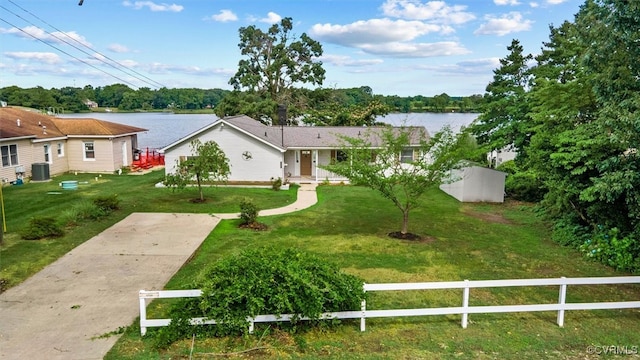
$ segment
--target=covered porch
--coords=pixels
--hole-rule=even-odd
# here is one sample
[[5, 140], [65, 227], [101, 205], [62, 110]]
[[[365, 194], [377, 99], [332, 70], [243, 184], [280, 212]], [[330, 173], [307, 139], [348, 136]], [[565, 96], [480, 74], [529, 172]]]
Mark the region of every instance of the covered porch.
[[285, 153], [285, 179], [290, 182], [294, 183], [309, 182], [345, 182], [349, 179], [321, 168], [321, 166], [330, 164], [330, 162], [336, 158], [337, 150], [333, 149], [288, 149]]

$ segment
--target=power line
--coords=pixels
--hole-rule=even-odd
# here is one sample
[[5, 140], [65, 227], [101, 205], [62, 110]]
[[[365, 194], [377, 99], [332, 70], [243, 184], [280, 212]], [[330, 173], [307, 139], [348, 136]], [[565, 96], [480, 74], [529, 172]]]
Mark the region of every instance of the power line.
[[137, 86], [127, 81], [105, 71], [75, 56], [68, 53], [61, 49], [46, 42], [19, 28], [15, 25], [9, 22], [2, 18], [0, 18], [0, 22], [1, 21], [9, 25], [41, 42], [57, 50], [62, 53], [75, 59], [105, 74], [115, 78], [137, 89]]
[[[138, 80], [154, 87], [166, 87], [165, 85], [154, 80], [124, 65], [104, 54], [70, 36], [65, 32], [52, 25], [32, 12], [28, 10], [11, 0], [7, 0], [11, 3], [42, 22], [65, 36], [75, 42], [112, 62], [110, 63], [99, 57], [93, 54], [91, 54], [82, 49], [81, 49], [56, 35], [45, 30], [44, 31], [51, 36], [59, 40], [108, 66]], [[0, 5], [0, 7], [4, 9], [21, 19], [34, 26], [38, 27], [28, 20]], [[122, 69], [123, 68], [137, 75], [134, 75]], [[117, 64], [120, 68], [116, 67], [111, 63]]]

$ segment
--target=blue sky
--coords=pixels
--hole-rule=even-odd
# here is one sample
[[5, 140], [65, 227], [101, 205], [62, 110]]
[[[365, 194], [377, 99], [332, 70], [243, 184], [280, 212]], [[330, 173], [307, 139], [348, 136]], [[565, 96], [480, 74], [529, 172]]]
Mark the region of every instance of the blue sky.
[[528, 53], [537, 54], [549, 35], [549, 24], [559, 25], [566, 20], [572, 21], [583, 0], [458, 0], [436, 1], [414, 0], [212, 0], [138, 1], [86, 0], [79, 6], [79, 0], [0, 0], [0, 87], [15, 85], [24, 88], [39, 86], [46, 88], [97, 86], [124, 83], [133, 88], [230, 88], [228, 81], [234, 74], [241, 56], [238, 47], [238, 28], [255, 24], [264, 30], [284, 17], [291, 17], [295, 23], [293, 31], [297, 36], [305, 32], [323, 45], [323, 63], [327, 74], [323, 87], [336, 88], [370, 86], [375, 94], [409, 96], [417, 95], [432, 96], [445, 92], [451, 96], [482, 94], [501, 58], [507, 55], [506, 48], [514, 37], [519, 39]]

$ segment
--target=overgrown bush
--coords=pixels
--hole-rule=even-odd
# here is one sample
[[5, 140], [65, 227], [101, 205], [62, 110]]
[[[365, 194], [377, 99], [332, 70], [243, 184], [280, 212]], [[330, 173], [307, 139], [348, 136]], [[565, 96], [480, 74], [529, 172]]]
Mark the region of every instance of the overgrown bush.
[[[296, 314], [295, 318], [306, 317], [317, 320], [323, 312], [357, 310], [365, 296], [362, 279], [341, 272], [339, 268], [318, 257], [292, 249], [278, 250], [270, 248], [246, 249], [237, 255], [225, 258], [213, 264], [203, 272], [202, 280], [194, 286], [203, 289], [203, 295], [199, 298], [185, 299], [171, 309], [171, 325], [155, 332], [156, 346], [167, 346], [178, 339], [191, 338], [193, 333], [197, 337], [242, 334], [248, 331], [247, 318], [263, 314]], [[210, 326], [189, 326], [187, 318], [202, 317], [215, 320], [218, 324]]]
[[640, 243], [630, 235], [622, 235], [617, 228], [606, 229], [600, 225], [592, 237], [580, 245], [579, 249], [588, 257], [601, 262], [618, 270], [634, 272], [640, 271]]
[[240, 214], [241, 224], [251, 224], [255, 223], [259, 212], [257, 205], [250, 199], [246, 198], [241, 201], [240, 206]]
[[64, 231], [61, 225], [58, 224], [56, 220], [52, 217], [35, 217], [30, 219], [26, 227], [22, 229], [21, 236], [23, 239], [30, 240], [34, 240], [46, 238], [52, 238], [59, 237], [64, 235]]
[[534, 173], [525, 171], [526, 172], [517, 172], [506, 177], [505, 184], [505, 191], [508, 196], [516, 200], [531, 202], [539, 202], [544, 196], [545, 192], [546, 192], [542, 183]]

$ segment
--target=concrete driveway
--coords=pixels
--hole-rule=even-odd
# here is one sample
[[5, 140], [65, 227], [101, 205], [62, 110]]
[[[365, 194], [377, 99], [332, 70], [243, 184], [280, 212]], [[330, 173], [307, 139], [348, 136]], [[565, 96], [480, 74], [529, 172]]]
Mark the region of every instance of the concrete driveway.
[[23, 283], [0, 294], [0, 359], [101, 359], [115, 343], [119, 337], [95, 338], [129, 325], [138, 315], [138, 290], [143, 289], [161, 289], [189, 258], [218, 223], [221, 219], [206, 214], [134, 213], [120, 222], [79, 246]]

